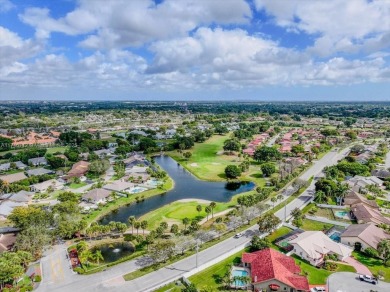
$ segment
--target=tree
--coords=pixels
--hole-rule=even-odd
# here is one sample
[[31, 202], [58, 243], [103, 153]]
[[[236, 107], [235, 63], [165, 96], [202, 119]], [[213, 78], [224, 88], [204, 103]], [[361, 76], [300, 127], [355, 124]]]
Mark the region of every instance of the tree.
[[263, 163], [261, 166], [261, 170], [264, 176], [268, 177], [272, 175], [272, 174], [276, 172], [276, 168], [274, 164], [274, 163], [269, 162], [267, 163]]
[[12, 141], [13, 143], [12, 139], [0, 136], [0, 151], [3, 151], [10, 150], [12, 146]]
[[196, 209], [198, 213], [198, 216], [202, 210], [202, 206], [201, 205], [197, 205]]
[[228, 179], [234, 179], [240, 176], [241, 175], [241, 171], [239, 167], [235, 165], [228, 165], [225, 169], [225, 174]]
[[291, 152], [297, 155], [301, 153], [304, 153], [305, 151], [304, 146], [300, 144], [296, 144], [298, 145], [293, 145], [291, 148]]
[[159, 240], [149, 246], [149, 256], [153, 259], [155, 263], [164, 262], [174, 255], [174, 251], [175, 245], [173, 241], [171, 240]]
[[274, 147], [262, 146], [256, 150], [254, 154], [254, 159], [260, 162], [266, 162], [274, 160], [277, 160], [281, 158], [281, 153]]
[[224, 149], [226, 151], [240, 151], [241, 145], [239, 140], [237, 139], [229, 139], [224, 142], [223, 150]]
[[326, 197], [325, 193], [321, 190], [320, 190], [315, 193], [315, 197], [314, 200], [319, 203], [322, 203], [326, 201]]
[[380, 255], [383, 259], [383, 262], [386, 263], [390, 260], [390, 240], [386, 239], [384, 239], [380, 241], [377, 246], [377, 250]]
[[261, 250], [270, 247], [271, 244], [267, 238], [260, 238], [259, 236], [255, 235], [252, 239], [250, 243], [250, 250], [251, 252]]
[[65, 159], [64, 159], [60, 157], [55, 156], [51, 155], [53, 156], [47, 156], [46, 158], [48, 163], [53, 169], [57, 169], [65, 166]]
[[206, 220], [208, 221], [209, 214], [211, 213], [211, 207], [209, 206], [208, 205], [205, 209], [206, 214], [207, 218]]
[[53, 224], [53, 214], [44, 210], [36, 206], [30, 205], [26, 207], [18, 207], [14, 208], [10, 215], [9, 214], [8, 219], [12, 222], [14, 226], [18, 228], [25, 229], [32, 225], [38, 226], [49, 227]]
[[269, 214], [264, 215], [259, 219], [258, 223], [259, 227], [259, 231], [262, 233], [268, 233], [272, 231], [277, 228], [277, 227], [281, 222], [281, 220], [273, 214], [269, 213]]
[[161, 227], [165, 230], [169, 229], [168, 228], [168, 223], [163, 221], [163, 222], [160, 223], [160, 227]]
[[96, 249], [92, 256], [93, 260], [99, 265], [101, 259], [103, 261], [104, 259], [103, 254], [102, 256], [101, 250], [97, 249]]
[[192, 284], [187, 285], [183, 288], [182, 289], [181, 291], [184, 292], [198, 292], [197, 288], [196, 288], [195, 284], [191, 283]]
[[183, 223], [185, 227], [185, 231], [187, 229], [187, 225], [190, 223], [190, 219], [186, 217], [184, 219], [183, 217], [182, 223]]
[[364, 152], [365, 148], [365, 146], [361, 144], [357, 144], [352, 146], [350, 151], [352, 152], [350, 153], [359, 154], [360, 154]]
[[174, 234], [177, 234], [179, 231], [178, 225], [176, 224], [172, 224], [171, 227], [170, 232]]
[[145, 138], [141, 138], [139, 142], [138, 147], [140, 151], [145, 151], [152, 148], [156, 148], [157, 147], [157, 143], [152, 139], [148, 137], [143, 137]]
[[143, 231], [143, 235], [145, 230], [148, 226], [148, 221], [147, 220], [143, 220], [140, 225]]
[[98, 160], [92, 161], [89, 165], [89, 172], [99, 175], [103, 174], [108, 170], [110, 166], [110, 162], [108, 160], [104, 159], [102, 160]]
[[44, 249], [49, 246], [52, 241], [52, 235], [50, 234], [48, 229], [42, 226], [36, 225], [38, 226], [31, 226], [26, 229], [22, 230], [18, 235], [16, 240], [15, 245], [16, 250], [23, 251], [27, 251], [33, 255], [34, 259], [38, 259], [41, 256]]
[[183, 153], [183, 156], [188, 160], [190, 160], [188, 159], [192, 157], [192, 153], [190, 152], [187, 152]]
[[134, 223], [134, 227], [137, 231], [137, 235], [138, 235], [138, 231], [141, 226], [141, 223], [139, 221], [135, 221]]
[[211, 202], [209, 206], [210, 206], [212, 215], [212, 219], [213, 218], [213, 214], [214, 216], [213, 211], [216, 206], [216, 203], [215, 202]]
[[132, 235], [134, 232], [133, 233], [134, 224], [136, 220], [135, 216], [129, 216], [128, 221], [129, 224], [132, 228]]
[[58, 196], [57, 200], [61, 202], [71, 201], [74, 202], [78, 202], [80, 197], [76, 194], [72, 192], [68, 191], [64, 192], [61, 192]]

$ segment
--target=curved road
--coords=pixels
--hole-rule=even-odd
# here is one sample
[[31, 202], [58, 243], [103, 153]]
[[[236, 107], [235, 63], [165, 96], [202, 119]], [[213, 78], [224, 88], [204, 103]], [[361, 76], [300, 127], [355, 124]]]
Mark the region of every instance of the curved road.
[[[66, 247], [62, 244], [49, 251], [47, 255], [42, 259], [43, 280], [38, 289], [39, 292], [50, 291], [68, 292], [71, 291], [130, 291], [135, 292], [150, 291], [164, 283], [178, 279], [191, 270], [195, 269], [196, 265], [195, 255], [186, 258], [167, 267], [163, 268], [131, 281], [124, 281], [122, 276], [127, 273], [137, 270], [144, 264], [145, 258], [141, 258], [120, 264], [110, 268], [106, 271], [84, 276], [75, 274], [71, 270], [69, 264], [66, 258]], [[243, 237], [236, 239], [232, 237], [221, 242], [203, 251], [199, 252], [198, 257], [199, 266], [223, 255], [235, 248], [249, 243], [253, 234], [258, 233], [257, 224], [245, 231]], [[319, 174], [324, 167], [335, 164], [349, 152], [349, 148], [339, 153], [335, 151], [329, 152], [321, 159], [313, 164], [300, 178], [306, 180]], [[301, 208], [313, 199], [315, 180], [299, 197], [274, 214], [283, 221], [295, 207]], [[285, 199], [291, 194], [292, 186], [284, 191]]]

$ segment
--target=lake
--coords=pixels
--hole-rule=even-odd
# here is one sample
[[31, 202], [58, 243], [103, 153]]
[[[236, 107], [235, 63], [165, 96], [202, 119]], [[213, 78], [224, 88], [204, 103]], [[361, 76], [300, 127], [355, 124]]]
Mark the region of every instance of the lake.
[[101, 224], [107, 224], [111, 221], [118, 221], [127, 223], [128, 216], [134, 216], [137, 218], [147, 213], [163, 206], [181, 199], [191, 198], [208, 200], [218, 202], [226, 202], [230, 201], [231, 197], [240, 193], [249, 191], [254, 189], [255, 185], [253, 182], [238, 182], [234, 183], [216, 182], [203, 181], [198, 179], [178, 164], [175, 160], [168, 156], [155, 156], [155, 161], [161, 168], [167, 172], [174, 182], [174, 188], [166, 193], [145, 199], [143, 202], [135, 203], [131, 205], [121, 207], [115, 211], [103, 217], [100, 221]]

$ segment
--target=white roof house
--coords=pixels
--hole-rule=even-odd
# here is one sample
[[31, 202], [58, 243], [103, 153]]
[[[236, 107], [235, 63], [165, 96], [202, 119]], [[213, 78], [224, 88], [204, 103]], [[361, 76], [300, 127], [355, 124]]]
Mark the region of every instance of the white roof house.
[[55, 179], [50, 179], [52, 180], [44, 181], [45, 182], [35, 184], [30, 186], [30, 190], [33, 192], [45, 192], [50, 186], [53, 187], [54, 190], [59, 190], [63, 188], [64, 187], [64, 183]]
[[126, 191], [134, 187], [134, 184], [129, 182], [123, 181], [117, 180], [119, 181], [114, 181], [113, 183], [103, 186], [103, 189], [110, 190], [108, 191], [122, 192]]
[[353, 250], [349, 247], [345, 245], [336, 242], [331, 239], [321, 231], [307, 231], [300, 234], [294, 239], [288, 242], [294, 247], [293, 252], [302, 258], [309, 261], [313, 265], [317, 266], [321, 264], [324, 260], [325, 255], [330, 254], [336, 254], [340, 261], [350, 256]]

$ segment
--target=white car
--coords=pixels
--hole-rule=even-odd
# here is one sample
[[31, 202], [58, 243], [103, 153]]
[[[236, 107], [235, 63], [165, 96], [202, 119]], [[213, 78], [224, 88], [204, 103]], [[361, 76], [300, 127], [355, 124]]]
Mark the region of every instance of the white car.
[[374, 284], [375, 286], [377, 283], [377, 279], [371, 276], [367, 275], [359, 275], [360, 282], [361, 281], [363, 281]]
[[235, 238], [239, 238], [243, 236], [243, 233], [238, 233], [233, 237]]
[[326, 292], [326, 289], [323, 287], [314, 287], [309, 290], [312, 292]]

